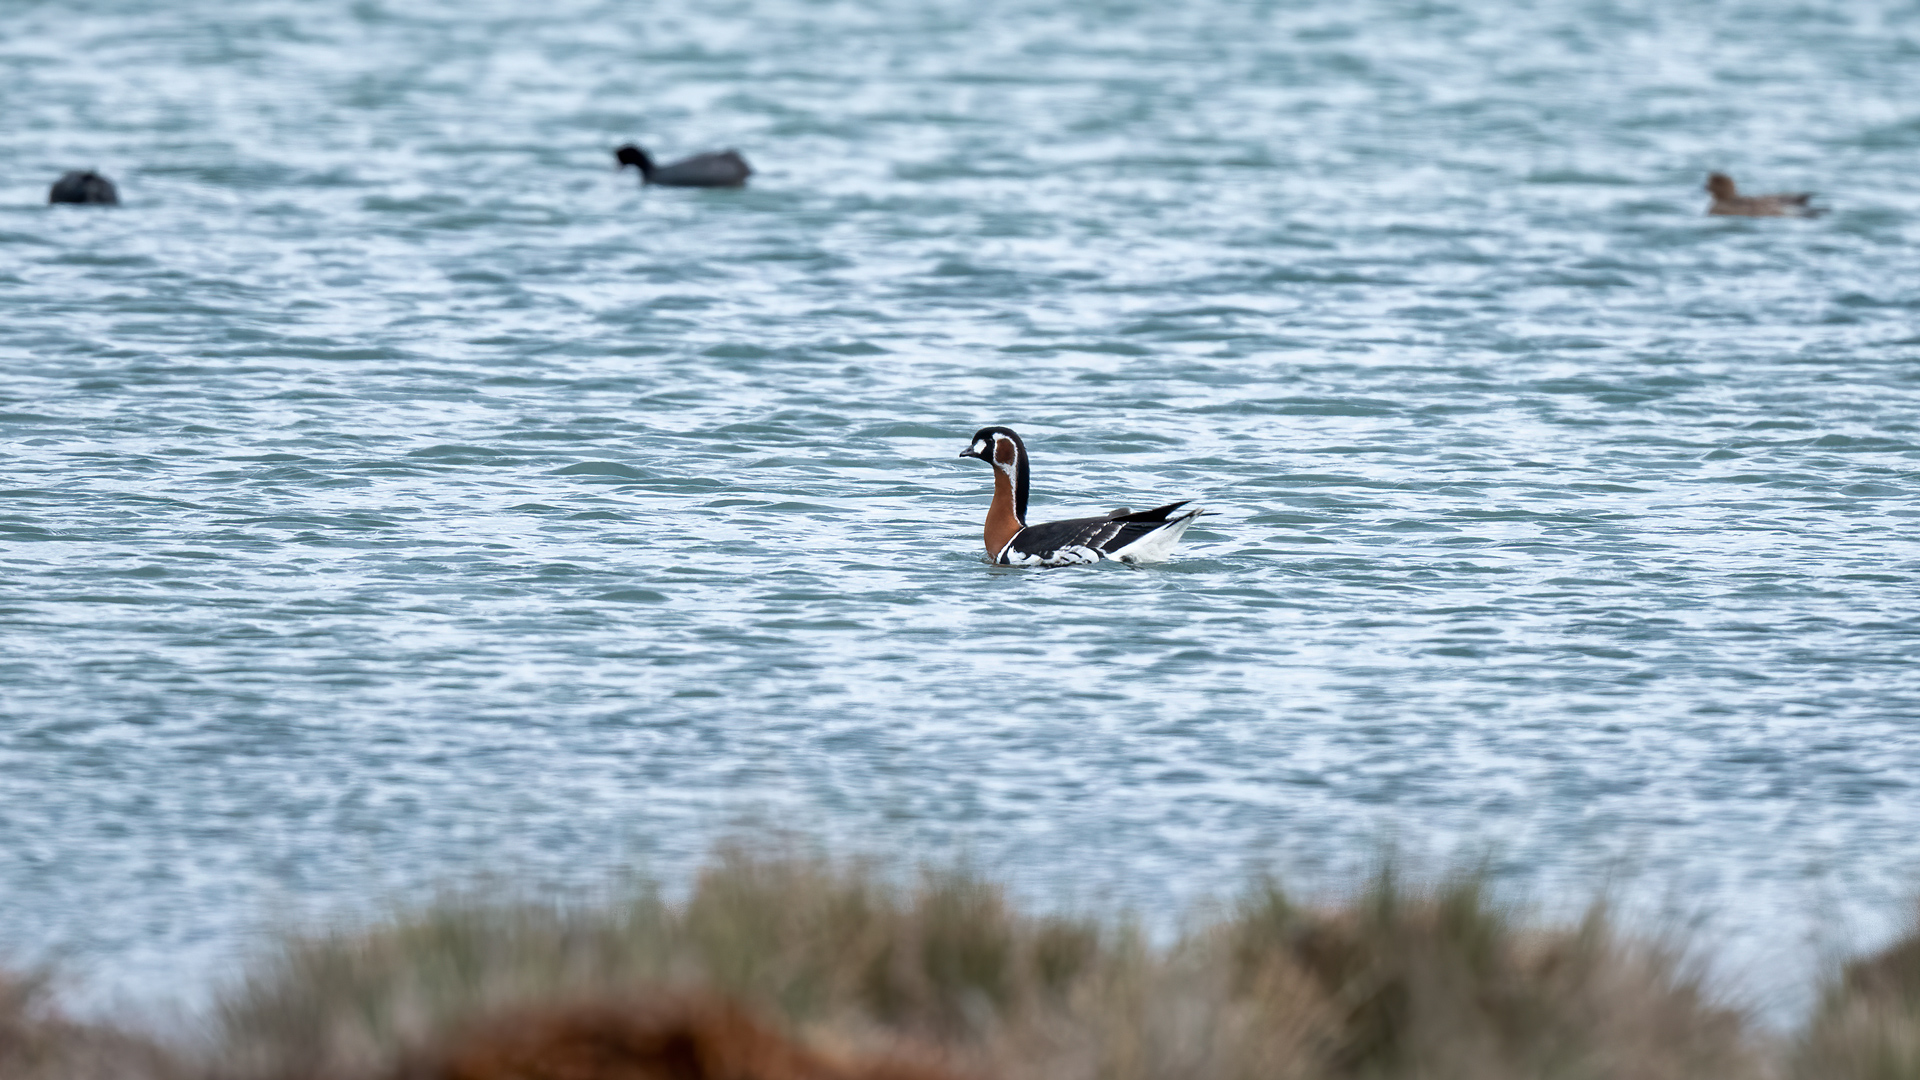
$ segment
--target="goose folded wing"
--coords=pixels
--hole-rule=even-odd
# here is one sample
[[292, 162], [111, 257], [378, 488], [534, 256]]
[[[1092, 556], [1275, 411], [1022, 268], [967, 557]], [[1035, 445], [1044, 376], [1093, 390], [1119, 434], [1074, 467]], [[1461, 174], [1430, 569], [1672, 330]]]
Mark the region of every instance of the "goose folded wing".
[[1190, 499], [1149, 510], [1129, 514], [1063, 520], [1029, 526], [1018, 533], [1011, 545], [1014, 551], [1026, 555], [1043, 557], [1067, 548], [1084, 547], [1103, 552], [1116, 551], [1165, 525], [1171, 515]]

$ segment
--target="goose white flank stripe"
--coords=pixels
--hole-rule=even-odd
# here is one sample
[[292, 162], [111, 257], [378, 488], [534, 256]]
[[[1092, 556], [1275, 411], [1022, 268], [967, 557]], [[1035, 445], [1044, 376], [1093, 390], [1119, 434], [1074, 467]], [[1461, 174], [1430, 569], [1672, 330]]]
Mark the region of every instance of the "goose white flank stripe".
[[1091, 563], [1109, 559], [1130, 563], [1158, 562], [1167, 559], [1183, 533], [1203, 511], [1184, 500], [1137, 513], [1121, 508], [1106, 515], [1029, 525], [1025, 522], [1029, 491], [1029, 465], [1024, 443], [1012, 429], [1000, 425], [980, 429], [960, 456], [980, 459], [994, 466], [994, 491], [983, 532], [988, 555], [998, 564], [1049, 567]]

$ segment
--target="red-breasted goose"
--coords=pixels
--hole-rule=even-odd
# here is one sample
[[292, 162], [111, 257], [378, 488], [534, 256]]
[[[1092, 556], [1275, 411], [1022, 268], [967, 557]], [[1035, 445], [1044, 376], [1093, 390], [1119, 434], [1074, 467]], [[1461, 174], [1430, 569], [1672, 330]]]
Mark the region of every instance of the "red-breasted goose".
[[1825, 208], [1808, 206], [1813, 193], [1786, 193], [1751, 196], [1740, 195], [1732, 178], [1723, 173], [1711, 172], [1703, 188], [1713, 196], [1707, 215], [1768, 217], [1773, 216], [1812, 218], [1826, 212]]
[[1188, 499], [1138, 513], [1119, 508], [1108, 515], [1027, 525], [1025, 521], [1029, 490], [1029, 464], [1024, 444], [1014, 430], [1000, 425], [980, 429], [960, 456], [988, 461], [994, 468], [994, 493], [985, 522], [984, 541], [989, 557], [998, 564], [1048, 567], [1092, 563], [1108, 558], [1132, 564], [1165, 560], [1186, 529], [1203, 512], [1199, 507], [1187, 508]]
[[639, 169], [644, 184], [681, 187], [742, 187], [753, 171], [738, 151], [730, 150], [698, 154], [664, 165], [655, 165], [646, 151], [634, 144], [625, 144], [614, 152], [620, 168], [632, 165]]

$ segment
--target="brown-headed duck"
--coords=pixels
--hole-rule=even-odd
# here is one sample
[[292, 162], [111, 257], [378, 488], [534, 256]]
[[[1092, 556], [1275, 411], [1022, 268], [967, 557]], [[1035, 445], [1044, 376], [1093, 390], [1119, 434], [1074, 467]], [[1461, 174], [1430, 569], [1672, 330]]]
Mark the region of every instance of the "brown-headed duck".
[[1720, 172], [1711, 172], [1703, 188], [1714, 197], [1707, 213], [1711, 215], [1769, 217], [1815, 217], [1825, 212], [1825, 208], [1809, 206], [1812, 193], [1784, 193], [1752, 196], [1740, 195], [1732, 178]]

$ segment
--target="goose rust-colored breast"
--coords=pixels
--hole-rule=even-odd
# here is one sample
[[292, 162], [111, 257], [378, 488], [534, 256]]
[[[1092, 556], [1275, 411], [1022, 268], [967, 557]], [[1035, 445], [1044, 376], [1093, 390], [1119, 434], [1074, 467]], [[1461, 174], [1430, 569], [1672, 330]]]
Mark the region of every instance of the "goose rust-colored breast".
[[996, 466], [994, 473], [994, 495], [985, 521], [984, 540], [989, 557], [996, 557], [1023, 527], [1015, 509], [1015, 501], [1012, 482], [1007, 473]]

